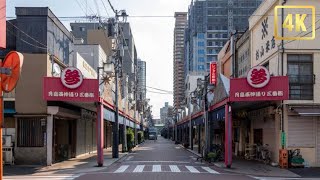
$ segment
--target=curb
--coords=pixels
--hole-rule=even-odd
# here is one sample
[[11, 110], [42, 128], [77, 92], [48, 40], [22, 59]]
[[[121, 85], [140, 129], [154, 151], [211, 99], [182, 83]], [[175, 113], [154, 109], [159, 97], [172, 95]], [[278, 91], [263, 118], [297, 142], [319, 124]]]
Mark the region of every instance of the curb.
[[178, 145], [187, 151], [199, 157], [201, 157], [201, 155], [195, 152], [188, 148], [186, 148], [182, 145], [180, 144]]
[[224, 170], [225, 171], [233, 173], [238, 174], [249, 176], [256, 177], [268, 177], [273, 178], [271, 177], [282, 178], [300, 178], [302, 177], [297, 174], [296, 175], [298, 176], [275, 176], [269, 175], [265, 174], [267, 175], [256, 174], [252, 174], [244, 172], [238, 172], [231, 169], [233, 168], [227, 168], [223, 165], [217, 163], [213, 163], [213, 165]]

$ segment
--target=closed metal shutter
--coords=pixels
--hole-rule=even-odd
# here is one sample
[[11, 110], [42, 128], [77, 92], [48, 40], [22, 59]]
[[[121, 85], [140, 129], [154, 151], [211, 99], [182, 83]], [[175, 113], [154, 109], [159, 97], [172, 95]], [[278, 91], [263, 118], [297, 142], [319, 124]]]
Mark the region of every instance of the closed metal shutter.
[[288, 117], [288, 147], [315, 147], [315, 140], [316, 142], [315, 135], [315, 126], [313, 117], [290, 116], [289, 116]]
[[320, 117], [317, 122], [317, 166], [320, 167]]

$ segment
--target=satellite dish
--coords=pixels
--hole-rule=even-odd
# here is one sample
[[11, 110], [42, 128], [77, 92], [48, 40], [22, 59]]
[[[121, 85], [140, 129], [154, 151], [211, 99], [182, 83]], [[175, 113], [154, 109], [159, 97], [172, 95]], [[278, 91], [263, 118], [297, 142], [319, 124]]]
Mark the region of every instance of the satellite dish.
[[16, 86], [17, 82], [19, 79], [23, 62], [23, 55], [20, 53], [16, 51], [10, 51], [5, 58], [3, 64], [2, 62], [2, 67], [5, 68], [12, 70], [10, 74], [1, 74], [2, 80], [2, 90], [5, 92], [11, 92]]
[[61, 73], [61, 69], [59, 65], [56, 63], [54, 63], [53, 66], [53, 74], [54, 72], [53, 76], [58, 77], [59, 77]]

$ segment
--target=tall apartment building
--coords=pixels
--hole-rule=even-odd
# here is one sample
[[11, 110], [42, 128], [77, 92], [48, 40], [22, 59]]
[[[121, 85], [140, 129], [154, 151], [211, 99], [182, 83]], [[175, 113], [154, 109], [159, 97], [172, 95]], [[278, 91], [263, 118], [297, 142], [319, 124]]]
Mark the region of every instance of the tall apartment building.
[[185, 90], [185, 101], [188, 105], [190, 102], [190, 94], [194, 91], [197, 84], [197, 79], [202, 78], [209, 73], [210, 67], [210, 62], [217, 61], [218, 54], [224, 45], [228, 40], [233, 31], [243, 32], [249, 27], [248, 19], [253, 12], [255, 11], [262, 1], [263, 0], [196, 0], [191, 2], [188, 12], [188, 24], [185, 30], [185, 61], [184, 68]]
[[138, 82], [137, 83], [137, 100], [145, 100], [146, 98], [146, 62], [141, 60], [142, 59], [138, 59], [138, 64], [137, 62], [138, 67], [137, 78]]
[[245, 31], [248, 27], [248, 19], [253, 12], [255, 11], [262, 1], [263, 0], [197, 0], [192, 2], [189, 8], [188, 17], [188, 27], [186, 30], [186, 42], [185, 40], [186, 52], [185, 77], [186, 78], [188, 74], [197, 75], [206, 75], [209, 71], [210, 61], [217, 61], [217, 56], [221, 49], [227, 41], [233, 31]]
[[174, 123], [172, 122], [173, 118], [173, 107], [168, 104], [170, 103], [166, 102], [165, 101], [165, 106], [161, 108], [160, 109], [160, 120], [163, 124], [167, 124], [167, 125], [171, 123]]
[[137, 64], [138, 68], [137, 66], [137, 107], [139, 112], [144, 112], [146, 105], [147, 101], [146, 100], [146, 62], [141, 60], [142, 59], [138, 59]]
[[173, 71], [174, 76], [173, 81], [174, 79], [174, 88], [173, 86], [174, 94], [173, 93], [174, 101], [174, 107], [176, 113], [178, 108], [179, 110], [184, 100], [184, 88], [185, 90], [184, 81], [184, 35], [185, 29], [187, 22], [187, 12], [176, 12], [175, 14], [175, 18], [174, 39], [174, 67]]

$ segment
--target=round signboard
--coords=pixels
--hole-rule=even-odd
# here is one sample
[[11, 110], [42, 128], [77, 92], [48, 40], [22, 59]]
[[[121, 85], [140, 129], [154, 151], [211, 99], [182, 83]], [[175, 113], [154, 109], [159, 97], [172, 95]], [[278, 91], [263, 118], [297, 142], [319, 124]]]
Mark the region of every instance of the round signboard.
[[260, 88], [264, 87], [269, 83], [270, 79], [270, 74], [268, 70], [268, 69], [263, 66], [255, 66], [257, 67], [253, 67], [248, 73], [247, 77], [247, 81], [249, 84], [250, 85], [255, 88]]
[[10, 51], [5, 58], [3, 63], [2, 66], [4, 68], [10, 69], [12, 71], [8, 74], [1, 73], [2, 81], [2, 90], [5, 92], [10, 92], [15, 88], [20, 76], [22, 64], [23, 64], [23, 55], [20, 53], [16, 51]]
[[80, 70], [74, 67], [69, 67], [65, 69], [64, 69], [61, 74], [60, 78], [63, 85], [68, 88], [71, 89], [75, 89], [79, 87], [82, 84], [83, 80], [83, 76]]

